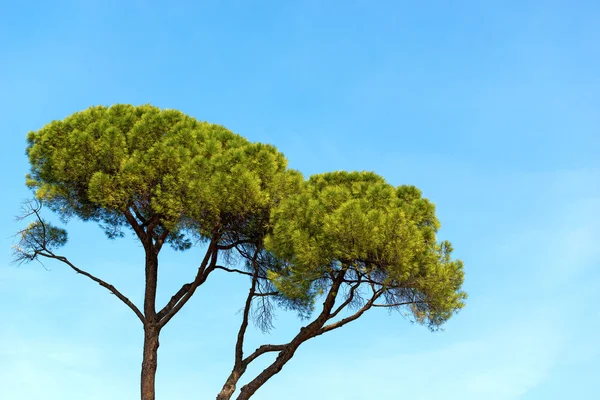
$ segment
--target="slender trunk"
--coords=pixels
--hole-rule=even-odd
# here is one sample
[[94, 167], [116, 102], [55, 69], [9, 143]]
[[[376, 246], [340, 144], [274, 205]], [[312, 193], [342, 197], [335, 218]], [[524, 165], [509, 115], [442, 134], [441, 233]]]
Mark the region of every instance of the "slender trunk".
[[255, 378], [250, 382], [241, 388], [241, 391], [236, 400], [247, 400], [263, 385], [273, 376], [281, 371], [283, 367], [293, 356], [295, 352], [302, 343], [311, 337], [303, 337], [304, 335], [299, 336], [289, 344], [288, 347], [279, 354], [275, 362], [274, 362], [266, 368]]
[[157, 368], [157, 353], [159, 346], [159, 339], [160, 329], [155, 326], [147, 324], [144, 328], [144, 334], [143, 357], [141, 373], [141, 400], [155, 400], [155, 379]]
[[242, 371], [234, 369], [231, 373], [223, 387], [221, 391], [217, 396], [217, 400], [230, 400], [232, 396], [236, 389], [236, 386], [238, 381], [245, 371]]
[[235, 352], [235, 361], [233, 369], [231, 373], [217, 397], [217, 400], [229, 400], [235, 391], [237, 383], [246, 370], [247, 364], [243, 359], [243, 348], [246, 330], [248, 325], [249, 315], [252, 301], [256, 292], [256, 286], [258, 281], [259, 271], [259, 267], [256, 263], [256, 260], [260, 251], [260, 247], [256, 249], [256, 250], [252, 260], [254, 271], [251, 285], [245, 304], [242, 321], [237, 337]]
[[236, 400], [247, 400], [254, 395], [254, 393], [272, 377], [281, 371], [283, 367], [294, 355], [299, 346], [306, 341], [318, 335], [318, 332], [323, 326], [331, 315], [331, 311], [335, 303], [341, 284], [342, 284], [345, 270], [339, 272], [330, 289], [323, 304], [323, 310], [316, 319], [305, 327], [301, 328], [300, 331], [293, 340], [288, 343], [285, 347], [278, 355], [275, 361], [266, 368], [257, 376], [247, 384], [242, 387]]
[[160, 328], [155, 306], [158, 275], [158, 255], [152, 243], [151, 235], [149, 236], [145, 245], [146, 254], [144, 310], [146, 321], [144, 325], [144, 338], [143, 357], [141, 375], [141, 400], [155, 400], [155, 379], [157, 368], [157, 353], [159, 345], [159, 340]]

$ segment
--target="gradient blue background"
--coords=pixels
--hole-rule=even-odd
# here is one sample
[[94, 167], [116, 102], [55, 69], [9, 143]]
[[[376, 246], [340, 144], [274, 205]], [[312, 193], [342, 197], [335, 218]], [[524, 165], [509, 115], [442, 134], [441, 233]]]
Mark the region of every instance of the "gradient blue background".
[[[291, 166], [307, 175], [340, 169], [377, 171], [393, 184], [415, 184], [436, 204], [443, 227], [439, 236], [452, 241], [466, 268], [467, 307], [447, 324], [444, 332], [432, 333], [384, 310], [374, 310], [353, 324], [307, 343], [281, 372], [257, 393], [256, 399], [355, 399], [536, 400], [600, 398], [600, 309], [600, 159], [600, 3], [593, 1], [257, 1], [185, 2], [85, 1], [0, 1], [0, 156], [2, 172], [0, 211], [0, 398], [8, 400], [137, 399], [142, 331], [136, 316], [105, 290], [57, 263], [11, 266], [12, 235], [22, 226], [13, 220], [21, 200], [31, 195], [23, 184], [28, 165], [24, 152], [26, 133], [91, 105], [129, 103], [179, 109], [201, 120], [220, 123], [254, 141], [271, 142], [287, 155]], [[164, 331], [159, 354], [158, 399], [214, 399], [232, 365], [234, 338], [248, 281], [216, 272]], [[96, 226], [73, 221], [68, 226], [70, 242], [63, 252], [80, 266], [113, 283], [136, 302], [141, 303], [142, 251], [131, 237], [109, 242]], [[160, 302], [193, 276], [201, 248], [183, 254], [167, 253], [161, 260]], [[281, 312], [271, 335], [252, 334], [248, 350], [264, 342], [278, 343], [290, 337], [299, 325], [294, 316]]]

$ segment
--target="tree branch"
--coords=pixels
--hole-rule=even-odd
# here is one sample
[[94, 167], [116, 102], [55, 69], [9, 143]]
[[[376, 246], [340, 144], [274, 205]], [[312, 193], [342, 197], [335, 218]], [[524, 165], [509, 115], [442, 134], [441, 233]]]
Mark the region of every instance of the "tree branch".
[[247, 240], [241, 240], [225, 245], [217, 245], [217, 249], [220, 250], [230, 250], [234, 248], [238, 248], [236, 247], [243, 244], [251, 243], [251, 241]]
[[257, 285], [259, 281], [259, 275], [260, 267], [257, 263], [257, 258], [261, 250], [260, 245], [255, 248], [254, 254], [250, 260], [253, 268], [252, 279], [251, 285], [246, 299], [243, 311], [243, 316], [237, 336], [235, 348], [235, 352], [234, 365], [230, 374], [217, 397], [217, 400], [229, 400], [235, 391], [238, 382], [240, 378], [245, 372], [250, 361], [257, 357], [256, 352], [249, 359], [243, 359], [243, 350], [246, 331], [249, 322], [249, 318], [252, 302], [256, 295]]
[[222, 266], [217, 265], [213, 268], [223, 270], [229, 272], [233, 272], [253, 277], [253, 273], [237, 269], [229, 268]]
[[[33, 215], [41, 228], [41, 232], [39, 235], [34, 232], [26, 233], [26, 230], [21, 231], [21, 243], [26, 242], [26, 250], [17, 245], [15, 251], [19, 254], [19, 258], [31, 261], [35, 259], [39, 261], [38, 256], [57, 260], [67, 265], [77, 273], [83, 275], [107, 289], [112, 293], [133, 311], [144, 325], [146, 322], [146, 318], [135, 304], [112, 285], [86, 271], [81, 269], [76, 266], [64, 256], [56, 255], [51, 249], [53, 242], [51, 231], [57, 228], [47, 227], [45, 222], [41, 217], [40, 212], [42, 205], [40, 201], [30, 201], [24, 204], [23, 214], [16, 219], [21, 220]], [[61, 243], [56, 243], [56, 238], [54, 245], [63, 244], [66, 240], [66, 235]]]
[[276, 345], [271, 344], [263, 345], [258, 348], [251, 354], [243, 360], [243, 364], [246, 366], [254, 360], [265, 353], [272, 352], [280, 351], [284, 350], [289, 343], [284, 344]]
[[148, 221], [147, 220], [139, 211], [135, 203], [132, 203], [131, 207], [133, 210], [136, 217], [140, 220], [142, 229], [148, 225]]
[[[216, 266], [218, 250], [215, 248], [214, 237], [210, 243], [204, 258], [199, 266], [197, 274], [193, 281], [184, 285], [158, 313], [159, 325], [162, 327], [186, 304], [194, 293], [198, 286], [205, 282], [208, 276]], [[210, 259], [210, 265], [208, 264]]]
[[333, 318], [338, 315], [340, 311], [346, 307], [347, 305], [351, 303], [354, 297], [355, 292], [361, 284], [361, 279], [359, 275], [359, 278], [356, 283], [356, 284], [351, 287], [350, 291], [346, 300], [332, 313], [328, 316], [328, 320]]
[[270, 292], [260, 293], [256, 293], [255, 292], [254, 297], [261, 297], [274, 296], [279, 295], [279, 292], [277, 291], [274, 291]]
[[142, 243], [145, 243], [146, 239], [146, 233], [143, 227], [138, 222], [135, 217], [131, 214], [131, 211], [127, 208], [124, 210], [124, 214], [126, 219]]
[[331, 324], [324, 326], [318, 330], [315, 336], [317, 336], [329, 331], [336, 329], [344, 325], [357, 319], [364, 314], [364, 312], [371, 308], [376, 299], [380, 297], [384, 292], [381, 288], [379, 291], [375, 292], [369, 301], [354, 314], [348, 317]]
[[259, 269], [256, 264], [256, 260], [261, 249], [257, 248], [251, 262], [254, 268], [251, 286], [244, 306], [242, 323], [238, 332], [235, 351], [235, 364], [234, 369], [242, 365], [243, 355], [243, 345], [246, 331], [248, 324], [249, 315], [252, 301], [254, 297], [256, 289], [256, 285], [258, 281]]
[[[236, 273], [248, 276], [253, 277], [253, 272], [250, 272], [232, 268], [225, 267], [223, 266], [218, 265], [214, 266], [214, 269], [218, 269], [223, 270], [227, 272]], [[266, 276], [260, 275], [257, 277], [260, 279], [268, 279]]]
[[156, 239], [155, 246], [156, 251], [159, 252], [161, 249], [169, 233], [170, 233], [168, 229], [163, 227], [164, 230], [158, 238]]
[[376, 307], [391, 308], [398, 307], [406, 305], [415, 304], [424, 304], [427, 302], [421, 301], [407, 301], [409, 302], [404, 302], [389, 304], [372, 304], [372, 307]]
[[175, 305], [189, 290], [193, 282], [189, 283], [183, 285], [171, 298], [167, 304], [157, 313], [157, 317], [159, 320], [165, 316], [168, 312], [172, 310]]
[[130, 308], [137, 316], [144, 325], [146, 321], [144, 316], [135, 304], [132, 302], [112, 285], [77, 267], [69, 261], [66, 257], [62, 256], [58, 256], [47, 250], [45, 250], [47, 253], [38, 252], [38, 254], [47, 258], [55, 259], [60, 261], [66, 264], [76, 272], [87, 277], [97, 283], [101, 286], [107, 289], [112, 293]]
[[[237, 398], [239, 400], [248, 400], [263, 384], [280, 371], [283, 367], [293, 356], [298, 347], [304, 342], [317, 335], [320, 329], [328, 319], [334, 306], [337, 295], [344, 278], [346, 270], [342, 268], [335, 276], [333, 283], [328, 292], [323, 303], [323, 309], [317, 318], [312, 322], [306, 326], [301, 328], [298, 334], [288, 343], [284, 345], [279, 349], [269, 351], [280, 351], [275, 361], [273, 362], [252, 380], [241, 388], [241, 392]], [[259, 354], [253, 358], [248, 357], [249, 362], [260, 355]], [[269, 350], [264, 350], [262, 354]], [[264, 348], [269, 349], [269, 347]]]

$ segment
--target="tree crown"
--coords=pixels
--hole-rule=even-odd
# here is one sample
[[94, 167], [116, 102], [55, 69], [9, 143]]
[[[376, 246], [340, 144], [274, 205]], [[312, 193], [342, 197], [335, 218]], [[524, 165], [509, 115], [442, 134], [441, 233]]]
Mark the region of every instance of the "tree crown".
[[440, 225], [435, 215], [435, 206], [422, 196], [420, 191], [412, 186], [392, 187], [382, 177], [370, 172], [346, 172], [341, 171], [312, 176], [303, 186], [302, 190], [285, 198], [272, 212], [273, 232], [267, 237], [266, 247], [282, 260], [282, 267], [269, 273], [276, 287], [287, 297], [308, 304], [333, 283], [334, 275], [343, 273], [348, 283], [362, 282], [380, 290], [380, 296], [388, 307], [409, 303], [414, 319], [436, 329], [462, 306], [466, 295], [460, 290], [464, 277], [462, 261], [451, 259], [452, 248], [449, 242], [436, 242], [436, 233]]
[[142, 224], [170, 230], [168, 238], [175, 247], [184, 248], [190, 245], [181, 235], [185, 231], [198, 233], [204, 237], [211, 237], [216, 225], [229, 232], [238, 228], [248, 229], [249, 216], [263, 214], [288, 188], [302, 179], [297, 172], [286, 170], [287, 159], [272, 146], [250, 142], [222, 126], [198, 121], [176, 110], [164, 110], [151, 106], [114, 105], [110, 107], [97, 106], [74, 114], [61, 121], [54, 121], [35, 132], [29, 132], [27, 151], [32, 169], [27, 178], [28, 186], [35, 189], [37, 198], [66, 219], [72, 216], [100, 222], [109, 236], [118, 236], [126, 222], [125, 214], [130, 210]]

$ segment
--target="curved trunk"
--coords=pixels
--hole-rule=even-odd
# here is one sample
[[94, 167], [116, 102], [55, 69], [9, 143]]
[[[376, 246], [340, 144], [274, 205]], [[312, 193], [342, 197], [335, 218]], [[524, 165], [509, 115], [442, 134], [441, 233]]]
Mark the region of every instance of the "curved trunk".
[[241, 391], [236, 400], [247, 400], [254, 395], [255, 392], [273, 376], [281, 371], [283, 367], [293, 356], [297, 348], [308, 338], [297, 338], [297, 340], [292, 341], [289, 346], [279, 354], [275, 362], [274, 362], [266, 368], [255, 378], [250, 382], [241, 388]]
[[144, 327], [144, 336], [143, 357], [141, 373], [141, 400], [155, 400], [155, 377], [157, 369], [157, 353], [159, 346], [159, 336], [160, 330], [155, 327], [149, 326]]
[[272, 377], [281, 371], [283, 367], [294, 355], [300, 345], [311, 338], [319, 335], [319, 331], [331, 316], [331, 311], [334, 305], [345, 274], [345, 270], [341, 270], [337, 275], [327, 295], [323, 304], [323, 309], [317, 318], [312, 322], [306, 326], [300, 329], [300, 331], [293, 340], [288, 343], [279, 353], [275, 361], [266, 368], [252, 380], [241, 388], [240, 393], [236, 400], [247, 400], [254, 395], [256, 391]]

